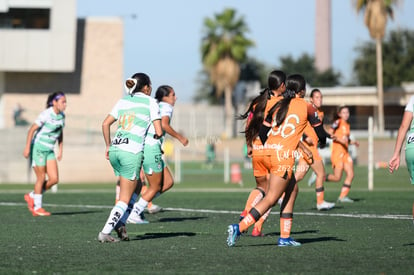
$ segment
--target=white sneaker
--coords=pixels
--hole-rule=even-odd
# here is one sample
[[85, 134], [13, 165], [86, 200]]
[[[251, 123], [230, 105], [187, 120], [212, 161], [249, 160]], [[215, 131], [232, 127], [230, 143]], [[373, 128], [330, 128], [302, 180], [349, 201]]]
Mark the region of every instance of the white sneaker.
[[137, 214], [139, 213], [135, 210], [133, 210], [127, 220], [127, 223], [130, 224], [147, 224], [150, 222], [146, 220], [143, 214], [144, 213]]
[[308, 180], [308, 185], [309, 187], [313, 185], [314, 183], [315, 185], [316, 179], [317, 177], [315, 172], [312, 172], [312, 173], [309, 179]]
[[335, 203], [332, 203], [324, 201], [322, 203], [318, 204], [317, 205], [317, 210], [321, 211], [322, 210], [327, 210], [332, 209], [335, 205]]
[[352, 203], [355, 201], [353, 200], [346, 196], [347, 197], [342, 198], [338, 198], [338, 200], [336, 201], [343, 203]]
[[119, 239], [113, 237], [109, 234], [105, 234], [101, 232], [98, 235], [98, 241], [102, 243], [109, 242], [119, 242]]
[[147, 208], [148, 213], [150, 214], [154, 214], [159, 212], [162, 211], [162, 207], [158, 206], [159, 205], [152, 204], [151, 207]]

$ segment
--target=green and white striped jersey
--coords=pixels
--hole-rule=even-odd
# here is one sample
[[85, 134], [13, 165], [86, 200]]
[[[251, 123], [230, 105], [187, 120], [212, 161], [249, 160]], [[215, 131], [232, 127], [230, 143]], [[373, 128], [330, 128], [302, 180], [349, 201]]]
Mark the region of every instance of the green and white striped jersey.
[[130, 152], [135, 154], [143, 151], [144, 142], [149, 126], [152, 125], [152, 121], [156, 120], [161, 118], [159, 107], [155, 99], [140, 92], [133, 95], [128, 95], [119, 100], [113, 108], [109, 115], [113, 116], [118, 122], [118, 127], [114, 137], [112, 140], [110, 150], [114, 150], [118, 149], [123, 151]]
[[[154, 139], [153, 137], [155, 133], [155, 129], [153, 125], [151, 124], [148, 130], [148, 134], [145, 139], [145, 145], [150, 146], [158, 144], [163, 144], [165, 135], [165, 131], [163, 131], [163, 134], [161, 139]], [[171, 122], [173, 111], [173, 106], [165, 102], [160, 102], [159, 105], [160, 112], [161, 118], [165, 116], [168, 116]]]
[[35, 121], [36, 124], [40, 127], [37, 132], [34, 138], [34, 143], [39, 146], [39, 148], [47, 150], [53, 150], [57, 140], [61, 134], [63, 129], [65, 125], [65, 116], [63, 112], [56, 114], [53, 109], [53, 107], [50, 107], [43, 111], [42, 111]]
[[[407, 135], [406, 142], [406, 148], [414, 148], [414, 118], [411, 123], [410, 128]], [[414, 111], [414, 96], [411, 96], [408, 103], [405, 108], [405, 111], [413, 113]]]

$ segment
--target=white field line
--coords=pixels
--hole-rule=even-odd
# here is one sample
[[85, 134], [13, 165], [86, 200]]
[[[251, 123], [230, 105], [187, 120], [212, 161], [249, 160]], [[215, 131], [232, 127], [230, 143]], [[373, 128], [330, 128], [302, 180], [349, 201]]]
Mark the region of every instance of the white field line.
[[[355, 218], [362, 219], [381, 219], [404, 220], [409, 220], [414, 218], [409, 215], [395, 215], [387, 214], [383, 215], [373, 214], [344, 214], [336, 213], [314, 212], [295, 212], [294, 215], [311, 216], [339, 217]], [[232, 214], [239, 215], [240, 211], [219, 210], [203, 209], [177, 208], [163, 208], [164, 211], [188, 212], [201, 213], [226, 214]], [[110, 209], [114, 206], [102, 205], [82, 205], [60, 204], [44, 204], [44, 206], [55, 207], [77, 208], [100, 209]], [[27, 206], [27, 203], [14, 203], [0, 202], [0, 206]], [[279, 212], [272, 212], [269, 214], [275, 215], [279, 215]]]

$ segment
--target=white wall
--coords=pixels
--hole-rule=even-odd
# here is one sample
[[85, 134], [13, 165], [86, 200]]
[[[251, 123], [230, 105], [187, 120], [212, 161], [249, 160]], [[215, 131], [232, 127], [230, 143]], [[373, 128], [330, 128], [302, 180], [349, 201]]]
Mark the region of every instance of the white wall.
[[28, 29], [0, 29], [0, 71], [13, 71], [17, 72], [21, 71], [46, 72], [71, 72], [75, 69], [76, 21], [76, 0], [29, 0], [11, 1], [0, 0], [0, 8], [9, 7], [36, 7], [51, 8], [50, 29], [46, 30]]

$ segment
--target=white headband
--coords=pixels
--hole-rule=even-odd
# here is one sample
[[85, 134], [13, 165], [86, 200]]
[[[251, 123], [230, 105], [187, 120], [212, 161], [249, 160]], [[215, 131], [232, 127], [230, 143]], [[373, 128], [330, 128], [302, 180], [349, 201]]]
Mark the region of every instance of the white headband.
[[130, 95], [132, 94], [132, 93], [135, 89], [137, 84], [137, 80], [134, 78], [128, 78], [127, 81], [130, 80], [134, 82], [134, 83], [133, 87], [129, 88], [126, 86], [126, 82], [124, 85], [125, 92]]

